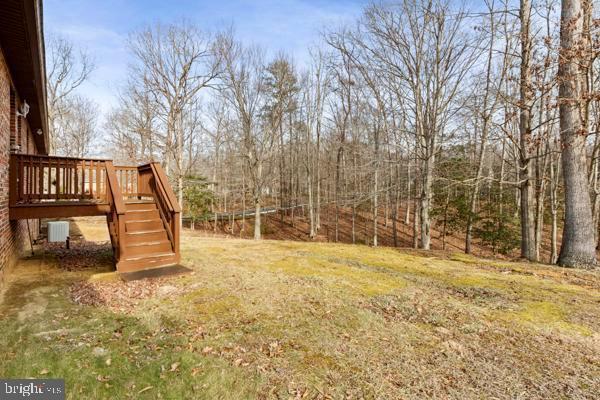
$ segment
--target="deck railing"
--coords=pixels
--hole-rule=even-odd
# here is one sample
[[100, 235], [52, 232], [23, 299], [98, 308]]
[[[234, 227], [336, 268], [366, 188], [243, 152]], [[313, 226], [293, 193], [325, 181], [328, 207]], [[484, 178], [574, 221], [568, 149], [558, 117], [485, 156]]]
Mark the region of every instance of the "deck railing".
[[138, 167], [132, 166], [115, 166], [116, 177], [121, 189], [123, 196], [127, 198], [138, 197], [139, 192], [138, 179]]
[[12, 154], [10, 158], [10, 204], [15, 205], [21, 203], [33, 203], [50, 201], [90, 200], [102, 202], [106, 202], [107, 189], [106, 178], [106, 160], [96, 159], [81, 159], [77, 158], [22, 154]]

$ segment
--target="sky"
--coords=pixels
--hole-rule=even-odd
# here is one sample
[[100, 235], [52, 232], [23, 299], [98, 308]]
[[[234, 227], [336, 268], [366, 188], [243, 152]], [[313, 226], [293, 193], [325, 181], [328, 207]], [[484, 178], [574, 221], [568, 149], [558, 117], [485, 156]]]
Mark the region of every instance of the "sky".
[[291, 55], [300, 64], [307, 62], [309, 45], [318, 41], [321, 31], [350, 22], [359, 16], [367, 0], [209, 0], [44, 0], [44, 27], [46, 36], [61, 35], [89, 53], [93, 59], [96, 67], [89, 81], [80, 88], [80, 93], [97, 102], [101, 116], [116, 105], [118, 87], [126, 80], [128, 64], [131, 60], [126, 47], [126, 41], [129, 33], [157, 21], [164, 23], [175, 22], [185, 19], [195, 23], [203, 30], [214, 32], [233, 25], [237, 38], [248, 44], [254, 44], [264, 47], [270, 55], [282, 50]]

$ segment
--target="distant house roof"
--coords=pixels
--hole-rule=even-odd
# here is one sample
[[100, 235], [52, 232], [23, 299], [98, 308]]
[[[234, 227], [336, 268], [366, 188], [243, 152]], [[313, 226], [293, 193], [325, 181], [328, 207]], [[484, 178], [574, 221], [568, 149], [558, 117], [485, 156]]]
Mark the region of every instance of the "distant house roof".
[[[46, 89], [45, 53], [43, 31], [43, 13], [42, 0], [0, 0], [0, 47], [8, 65], [14, 84], [21, 100], [25, 100], [31, 106], [27, 119], [33, 132], [38, 150], [41, 154], [48, 154], [48, 133]], [[42, 136], [35, 134], [40, 128], [43, 132]]]

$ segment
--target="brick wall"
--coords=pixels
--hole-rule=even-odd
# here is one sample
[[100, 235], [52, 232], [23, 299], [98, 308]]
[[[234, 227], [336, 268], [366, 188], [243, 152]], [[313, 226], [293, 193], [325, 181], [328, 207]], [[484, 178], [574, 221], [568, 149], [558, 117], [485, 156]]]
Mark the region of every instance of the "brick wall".
[[[14, 131], [15, 117], [11, 117], [11, 81], [8, 68], [0, 48], [0, 289], [2, 287], [10, 268], [25, 249], [29, 249], [29, 241], [26, 221], [9, 221], [9, 165], [11, 142], [20, 141], [22, 152], [30, 152], [35, 153], [35, 149], [33, 137], [26, 120], [20, 117], [17, 122], [21, 126], [18, 133]], [[29, 227], [33, 237], [37, 237], [38, 227], [37, 220], [30, 220]], [[18, 99], [18, 93], [14, 93], [15, 103]], [[11, 124], [13, 129], [11, 134]]]

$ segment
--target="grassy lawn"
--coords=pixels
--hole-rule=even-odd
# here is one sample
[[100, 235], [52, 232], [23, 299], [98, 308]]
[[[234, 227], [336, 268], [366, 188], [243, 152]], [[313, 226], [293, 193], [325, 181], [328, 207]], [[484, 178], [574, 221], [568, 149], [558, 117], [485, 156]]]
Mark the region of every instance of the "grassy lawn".
[[[47, 254], [23, 260], [9, 279], [1, 306], [0, 346], [3, 350], [0, 365], [1, 377], [65, 377], [69, 398], [145, 399], [362, 398], [546, 399], [550, 398], [591, 399], [600, 393], [600, 275], [596, 272], [565, 270], [547, 266], [487, 261], [459, 255], [429, 254], [361, 246], [273, 241], [260, 242], [200, 237], [186, 231], [182, 241], [184, 263], [195, 271], [191, 274], [165, 280], [122, 283], [108, 271], [109, 255], [97, 248], [79, 263], [92, 262], [92, 268], [64, 268], [64, 259]], [[81, 305], [83, 295], [95, 299], [92, 305]], [[81, 222], [83, 233], [98, 229]]]

